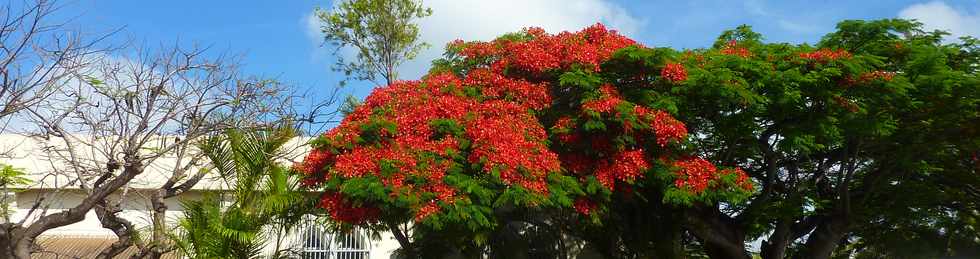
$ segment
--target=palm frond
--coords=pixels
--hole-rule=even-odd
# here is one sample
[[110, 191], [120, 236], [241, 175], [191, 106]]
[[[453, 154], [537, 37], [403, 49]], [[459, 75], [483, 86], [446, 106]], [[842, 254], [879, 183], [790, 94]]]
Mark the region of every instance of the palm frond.
[[294, 136], [295, 131], [287, 128], [279, 129], [250, 131], [232, 130], [208, 138], [199, 145], [200, 149], [211, 162], [221, 178], [231, 185], [233, 202], [227, 207], [222, 207], [221, 199], [214, 194], [205, 195], [202, 199], [181, 201], [185, 209], [185, 216], [179, 224], [181, 230], [175, 246], [189, 258], [255, 258], [259, 256], [265, 244], [269, 238], [263, 230], [271, 224], [283, 224], [287, 229], [301, 220], [311, 206], [310, 200], [305, 193], [298, 191], [299, 177], [286, 167], [277, 163], [283, 148]]

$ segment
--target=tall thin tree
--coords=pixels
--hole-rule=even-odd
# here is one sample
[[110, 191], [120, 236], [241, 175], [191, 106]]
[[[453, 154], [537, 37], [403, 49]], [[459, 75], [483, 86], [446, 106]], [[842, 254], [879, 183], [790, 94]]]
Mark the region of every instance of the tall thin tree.
[[[325, 41], [336, 47], [335, 54], [338, 58], [333, 70], [345, 73], [349, 79], [368, 80], [378, 84], [392, 84], [398, 77], [398, 66], [414, 58], [429, 45], [420, 41], [420, 33], [417, 20], [431, 15], [431, 9], [424, 7], [421, 1], [413, 0], [343, 0], [338, 2], [332, 10], [328, 11], [317, 9], [315, 13], [323, 24], [321, 29], [325, 36]], [[353, 48], [354, 56], [352, 61], [342, 53], [348, 46]], [[379, 82], [378, 77], [384, 81]]]

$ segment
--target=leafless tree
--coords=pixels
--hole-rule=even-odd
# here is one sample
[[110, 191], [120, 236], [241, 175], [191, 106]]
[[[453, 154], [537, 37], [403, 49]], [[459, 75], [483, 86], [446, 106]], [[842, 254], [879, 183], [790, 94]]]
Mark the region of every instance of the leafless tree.
[[[66, 167], [49, 173], [56, 177], [63, 177], [86, 195], [79, 204], [71, 208], [53, 213], [40, 209], [38, 219], [25, 226], [14, 228], [11, 238], [13, 256], [24, 258], [30, 254], [35, 237], [47, 230], [81, 221], [89, 210], [95, 209], [104, 225], [119, 235], [118, 243], [124, 244], [137, 241], [132, 224], [116, 215], [124, 195], [113, 201], [109, 195], [119, 192], [126, 193], [131, 187], [133, 179], [149, 170], [148, 166], [161, 159], [175, 157], [180, 165], [167, 172], [174, 186], [194, 185], [204, 174], [188, 171], [196, 165], [196, 160], [183, 154], [200, 137], [236, 125], [225, 120], [239, 108], [239, 104], [258, 94], [254, 88], [241, 87], [233, 68], [226, 65], [221, 59], [209, 60], [202, 59], [200, 50], [185, 51], [175, 48], [158, 55], [139, 53], [135, 59], [105, 56], [74, 72], [70, 80], [74, 86], [60, 88], [52, 95], [25, 109], [34, 115], [32, 119], [44, 129], [35, 137], [56, 143], [47, 147], [52, 160], [56, 160]], [[154, 204], [154, 209], [165, 211], [167, 207]], [[147, 179], [161, 176], [146, 175]]]
[[[112, 33], [88, 39], [78, 32], [72, 30], [65, 24], [51, 22], [51, 18], [59, 7], [54, 1], [38, 0], [18, 3], [10, 2], [0, 7], [0, 133], [6, 133], [13, 126], [19, 128], [24, 126], [24, 121], [15, 118], [25, 114], [25, 110], [31, 108], [55, 94], [73, 77], [76, 70], [87, 65], [90, 56], [94, 56], [107, 49], [96, 48], [96, 44]], [[23, 251], [30, 249], [30, 242], [21, 242], [22, 237], [34, 236], [35, 229], [24, 228], [22, 222], [0, 222], [0, 257], [12, 259], [14, 254], [24, 255]], [[0, 158], [10, 159], [9, 150], [0, 150]], [[35, 207], [32, 211], [40, 208]]]
[[[297, 101], [290, 88], [271, 80], [260, 80], [240, 77], [237, 72], [236, 61], [225, 56], [208, 59], [203, 49], [183, 50], [177, 46], [161, 51], [139, 51], [135, 58], [106, 57], [75, 74], [76, 88], [66, 88], [38, 105], [39, 109], [29, 108], [46, 131], [40, 137], [60, 139], [66, 145], [51, 151], [72, 170], [59, 170], [88, 195], [79, 205], [66, 211], [43, 216], [28, 227], [56, 227], [80, 221], [86, 211], [93, 208], [103, 226], [118, 235], [118, 240], [100, 253], [99, 258], [113, 258], [133, 245], [138, 249], [135, 258], [157, 258], [173, 250], [169, 229], [173, 226], [167, 222], [169, 207], [165, 201], [189, 191], [208, 175], [208, 166], [196, 146], [206, 137], [233, 128], [268, 127], [277, 124], [312, 120], [309, 114], [300, 116], [292, 104]], [[149, 234], [142, 238], [132, 222], [118, 215], [125, 199], [134, 199], [123, 194], [144, 195], [151, 207]], [[142, 174], [149, 186], [132, 181]], [[329, 97], [322, 105], [330, 105], [334, 97]], [[165, 159], [164, 163], [153, 163]]]
[[[0, 258], [29, 258], [31, 253], [39, 252], [38, 237], [46, 231], [82, 221], [90, 211], [95, 212], [103, 227], [114, 232], [119, 239], [99, 254], [99, 258], [114, 258], [128, 248], [137, 247], [136, 258], [157, 258], [173, 249], [170, 242], [167, 200], [187, 192], [207, 177], [208, 167], [196, 146], [203, 138], [233, 128], [266, 127], [283, 123], [308, 127], [307, 132], [318, 131], [317, 125], [333, 122], [337, 113], [335, 109], [336, 91], [326, 91], [327, 95], [307, 105], [297, 105], [303, 101], [311, 101], [305, 93], [297, 94], [292, 87], [270, 80], [242, 76], [238, 72], [236, 56], [212, 55], [206, 48], [170, 46], [133, 48], [114, 51], [94, 46], [102, 38], [86, 41], [62, 24], [49, 25], [44, 22], [58, 7], [52, 2], [38, 0], [26, 3], [19, 11], [9, 3], [0, 10], [0, 93], [0, 121], [10, 121], [11, 115], [17, 115], [19, 128], [29, 123], [33, 128], [23, 131], [44, 146], [45, 158], [53, 169], [40, 177], [41, 184], [57, 191], [40, 194], [18, 222], [0, 222]], [[120, 214], [126, 199], [144, 199], [150, 205], [149, 234], [144, 236], [136, 224]], [[59, 192], [81, 192], [81, 200], [69, 208], [51, 208], [51, 202]], [[7, 126], [0, 126], [1, 134]]]
[[9, 3], [0, 8], [0, 121], [33, 105], [54, 93], [76, 69], [85, 65], [85, 57], [105, 50], [95, 48], [95, 44], [102, 39], [84, 40], [81, 33], [69, 30], [63, 23], [50, 24], [48, 19], [59, 7], [52, 1], [39, 0], [35, 2], [26, 2], [18, 9]]

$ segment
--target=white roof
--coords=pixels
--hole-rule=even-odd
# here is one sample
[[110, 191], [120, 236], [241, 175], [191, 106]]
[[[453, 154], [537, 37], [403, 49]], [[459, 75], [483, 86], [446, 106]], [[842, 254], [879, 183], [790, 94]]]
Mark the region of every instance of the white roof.
[[[82, 161], [78, 171], [69, 163], [71, 154], [66, 151], [68, 146], [63, 139], [51, 139], [47, 140], [16, 134], [0, 134], [0, 164], [7, 164], [24, 171], [32, 183], [25, 186], [11, 186], [15, 188], [30, 189], [75, 189], [80, 188], [78, 179], [82, 178], [90, 185], [105, 169], [108, 160], [102, 151], [108, 142], [85, 136], [78, 137], [76, 141], [71, 141], [76, 161]], [[188, 157], [180, 159], [173, 154], [165, 154], [146, 166], [146, 170], [131, 181], [127, 187], [138, 189], [157, 189], [169, 179], [175, 169], [190, 162]], [[288, 167], [294, 162], [301, 161], [308, 148], [306, 144], [310, 138], [296, 138], [287, 145], [288, 155], [281, 162]], [[193, 189], [202, 190], [222, 190], [228, 188], [214, 173], [201, 180]], [[188, 171], [188, 175], [192, 175], [202, 168], [198, 166]], [[161, 142], [174, 137], [161, 137], [154, 141]], [[204, 161], [196, 161], [201, 165], [207, 165], [206, 157]]]

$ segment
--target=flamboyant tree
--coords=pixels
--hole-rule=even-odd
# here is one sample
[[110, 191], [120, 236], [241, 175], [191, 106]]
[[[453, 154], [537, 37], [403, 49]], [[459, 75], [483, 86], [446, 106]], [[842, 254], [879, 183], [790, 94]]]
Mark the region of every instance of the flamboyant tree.
[[[687, 130], [661, 102], [662, 93], [687, 80], [685, 67], [673, 61], [674, 52], [664, 49], [651, 50], [641, 73], [623, 74], [624, 70], [602, 67], [618, 51], [636, 53], [645, 47], [598, 24], [579, 32], [550, 35], [536, 27], [489, 42], [452, 42], [448, 56], [421, 81], [402, 81], [377, 89], [338, 126], [313, 142], [315, 146], [299, 169], [308, 175], [307, 183], [324, 191], [321, 204], [335, 221], [356, 224], [383, 223], [407, 249], [411, 250], [411, 232], [398, 228], [399, 223], [412, 222], [412, 226], [464, 229], [475, 238], [498, 225], [497, 213], [523, 208], [572, 208], [585, 215], [596, 215], [614, 192], [630, 193], [635, 188], [654, 188], [667, 194], [675, 203], [708, 202], [742, 197], [753, 188], [744, 171], [733, 167], [718, 167], [684, 148]], [[644, 187], [641, 182], [661, 183]]]
[[[816, 46], [762, 43], [761, 36], [744, 26], [724, 33], [712, 48], [686, 51], [645, 47], [599, 25], [574, 33], [548, 34], [535, 27], [488, 42], [453, 42], [423, 80], [399, 82], [377, 89], [335, 129], [314, 140], [315, 148], [298, 168], [306, 174], [308, 185], [323, 191], [321, 205], [335, 221], [390, 229], [412, 256], [424, 235], [439, 235], [439, 241], [457, 245], [485, 241], [498, 227], [513, 220], [528, 221], [581, 239], [608, 257], [684, 257], [692, 247], [713, 258], [750, 258], [747, 242], [760, 239], [762, 258], [823, 258], [851, 252], [883, 238], [874, 230], [905, 231], [887, 228], [882, 222], [900, 222], [902, 214], [922, 214], [920, 227], [953, 238], [967, 247], [975, 230], [960, 227], [955, 234], [929, 221], [930, 215], [943, 215], [943, 222], [963, 222], [978, 215], [977, 206], [966, 198], [976, 195], [979, 110], [976, 52], [969, 38], [961, 45], [941, 43], [942, 33], [921, 31], [919, 23], [897, 20], [867, 22], [847, 21]], [[900, 192], [904, 188], [937, 191], [935, 201]], [[897, 203], [915, 206], [906, 210], [893, 208]]]

